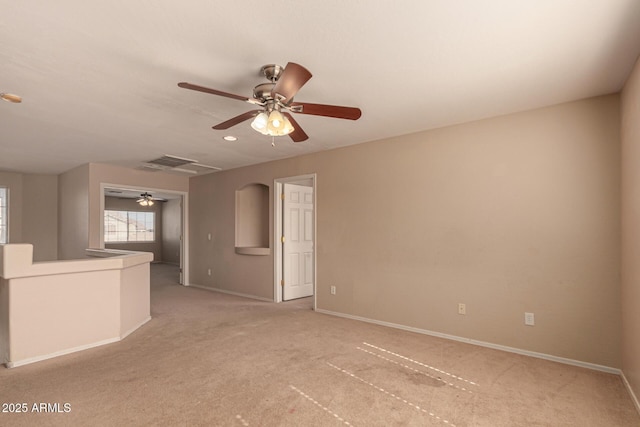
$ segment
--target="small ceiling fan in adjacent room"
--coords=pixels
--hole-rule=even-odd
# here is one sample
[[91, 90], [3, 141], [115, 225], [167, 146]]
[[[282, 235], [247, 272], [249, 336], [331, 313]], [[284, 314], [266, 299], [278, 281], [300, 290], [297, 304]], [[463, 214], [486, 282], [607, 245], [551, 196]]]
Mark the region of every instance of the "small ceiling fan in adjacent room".
[[270, 82], [259, 84], [255, 87], [251, 98], [221, 91], [185, 82], [178, 83], [179, 87], [198, 91], [247, 102], [262, 108], [251, 110], [212, 127], [217, 130], [224, 130], [253, 118], [251, 125], [253, 129], [265, 135], [272, 136], [282, 136], [289, 135], [294, 142], [300, 142], [308, 139], [308, 136], [290, 113], [313, 115], [343, 119], [356, 120], [362, 116], [360, 108], [301, 102], [295, 102], [294, 97], [300, 89], [312, 76], [308, 70], [299, 64], [289, 62], [285, 68], [274, 64], [262, 66], [261, 71]]
[[140, 195], [140, 197], [135, 201], [142, 206], [151, 206], [153, 205], [155, 201], [165, 202], [167, 200], [165, 199], [159, 198], [155, 198], [150, 194], [147, 192], [145, 192]]

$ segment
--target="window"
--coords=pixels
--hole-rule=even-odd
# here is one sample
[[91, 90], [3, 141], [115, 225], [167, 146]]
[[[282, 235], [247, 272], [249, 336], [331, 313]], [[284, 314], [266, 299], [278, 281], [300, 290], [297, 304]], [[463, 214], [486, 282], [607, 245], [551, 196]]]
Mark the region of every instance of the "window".
[[0, 187], [0, 244], [4, 244], [8, 243], [8, 223], [7, 219], [8, 213], [8, 189], [4, 187]]
[[104, 242], [151, 242], [155, 240], [155, 212], [150, 212], [104, 210]]

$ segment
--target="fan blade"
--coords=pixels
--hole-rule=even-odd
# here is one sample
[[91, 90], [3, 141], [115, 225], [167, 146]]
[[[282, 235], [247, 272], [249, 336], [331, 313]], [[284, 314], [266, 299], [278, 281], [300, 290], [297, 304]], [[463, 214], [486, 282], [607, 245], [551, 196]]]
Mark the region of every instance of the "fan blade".
[[312, 77], [312, 74], [305, 68], [298, 64], [290, 62], [286, 66], [273, 89], [271, 94], [274, 99], [282, 101], [284, 103], [291, 100], [302, 86]]
[[300, 142], [304, 141], [308, 139], [308, 135], [304, 132], [300, 126], [295, 120], [289, 112], [283, 112], [283, 114], [291, 123], [295, 130], [289, 134], [289, 135], [294, 142]]
[[254, 117], [262, 111], [260, 110], [252, 110], [232, 118], [228, 120], [212, 127], [214, 128], [212, 129], [221, 130], [227, 129], [240, 123]]
[[182, 88], [189, 89], [221, 96], [243, 101], [255, 104], [262, 105], [261, 101], [255, 99], [242, 96], [217, 90], [185, 82], [181, 82], [177, 85]]
[[289, 107], [296, 113], [313, 115], [337, 118], [353, 120], [357, 120], [361, 117], [362, 113], [359, 108], [351, 107], [329, 105], [297, 102], [293, 102]]

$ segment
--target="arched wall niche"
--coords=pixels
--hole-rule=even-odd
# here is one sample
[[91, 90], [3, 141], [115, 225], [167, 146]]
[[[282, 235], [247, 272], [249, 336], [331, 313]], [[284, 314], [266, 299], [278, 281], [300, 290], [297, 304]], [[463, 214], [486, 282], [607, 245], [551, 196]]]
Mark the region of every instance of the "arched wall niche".
[[237, 190], [236, 191], [235, 253], [246, 255], [270, 255], [269, 236], [269, 186], [258, 183], [251, 183]]

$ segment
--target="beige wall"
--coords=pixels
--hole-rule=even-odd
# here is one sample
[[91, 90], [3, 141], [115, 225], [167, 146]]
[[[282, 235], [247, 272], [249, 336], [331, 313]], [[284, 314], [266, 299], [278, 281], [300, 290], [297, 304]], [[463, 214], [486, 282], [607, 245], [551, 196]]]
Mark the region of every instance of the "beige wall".
[[105, 243], [105, 248], [110, 249], [116, 249], [134, 251], [150, 252], [154, 254], [154, 261], [158, 262], [162, 262], [162, 226], [163, 222], [162, 213], [162, 203], [159, 202], [150, 207], [142, 207], [133, 199], [122, 199], [114, 197], [105, 197], [105, 209], [148, 212], [151, 211], [155, 212], [155, 241], [151, 242], [112, 243]]
[[150, 268], [148, 263], [133, 266], [120, 271], [120, 337], [123, 338], [129, 335], [143, 324], [150, 320]]
[[[249, 183], [261, 183], [269, 186], [271, 195], [273, 185], [272, 181], [274, 174], [278, 174], [278, 167], [289, 170], [293, 160], [281, 162], [260, 164], [253, 167], [230, 170], [223, 173], [219, 172], [196, 178], [190, 179], [189, 206], [190, 241], [189, 260], [189, 283], [204, 286], [212, 287], [261, 298], [273, 299], [273, 256], [257, 256], [239, 255], [235, 253], [235, 203], [236, 191]], [[212, 270], [212, 276], [207, 275], [208, 268]], [[212, 238], [208, 240], [209, 232]]]
[[22, 278], [9, 280], [10, 300], [10, 362], [18, 362], [49, 355], [119, 337], [119, 311], [117, 310], [119, 302], [119, 270], [108, 270], [104, 271]]
[[39, 261], [57, 260], [57, 233], [58, 199], [57, 176], [51, 175], [26, 174], [10, 172], [0, 172], [0, 185], [9, 188], [9, 242], [14, 243], [30, 243], [34, 245], [34, 260]]
[[85, 249], [88, 248], [89, 234], [89, 165], [85, 164], [59, 175], [58, 180], [58, 207], [59, 211], [58, 218], [58, 257], [62, 260], [85, 258]]
[[640, 398], [640, 237], [640, 59], [636, 64], [634, 69], [622, 92], [621, 101], [622, 176], [622, 369], [637, 398]]
[[162, 204], [162, 262], [178, 265], [180, 264], [180, 240], [182, 232], [182, 208], [180, 199], [172, 199]]
[[[613, 367], [620, 367], [620, 196], [619, 97], [611, 95], [294, 158], [192, 178], [190, 189], [191, 259], [190, 282], [260, 297], [273, 298], [273, 256], [242, 256], [234, 253], [234, 191], [253, 182], [268, 184], [273, 192], [273, 179], [317, 172], [317, 308]], [[536, 313], [536, 327], [523, 326], [524, 311]], [[467, 304], [467, 316], [457, 315], [457, 303]], [[338, 287], [335, 297], [328, 292], [331, 285]]]
[[33, 255], [34, 261], [51, 261], [57, 259], [58, 239], [58, 177], [51, 175], [41, 175], [25, 174], [23, 178], [23, 188], [24, 192], [23, 203], [23, 223], [22, 242], [34, 244], [34, 251]]

